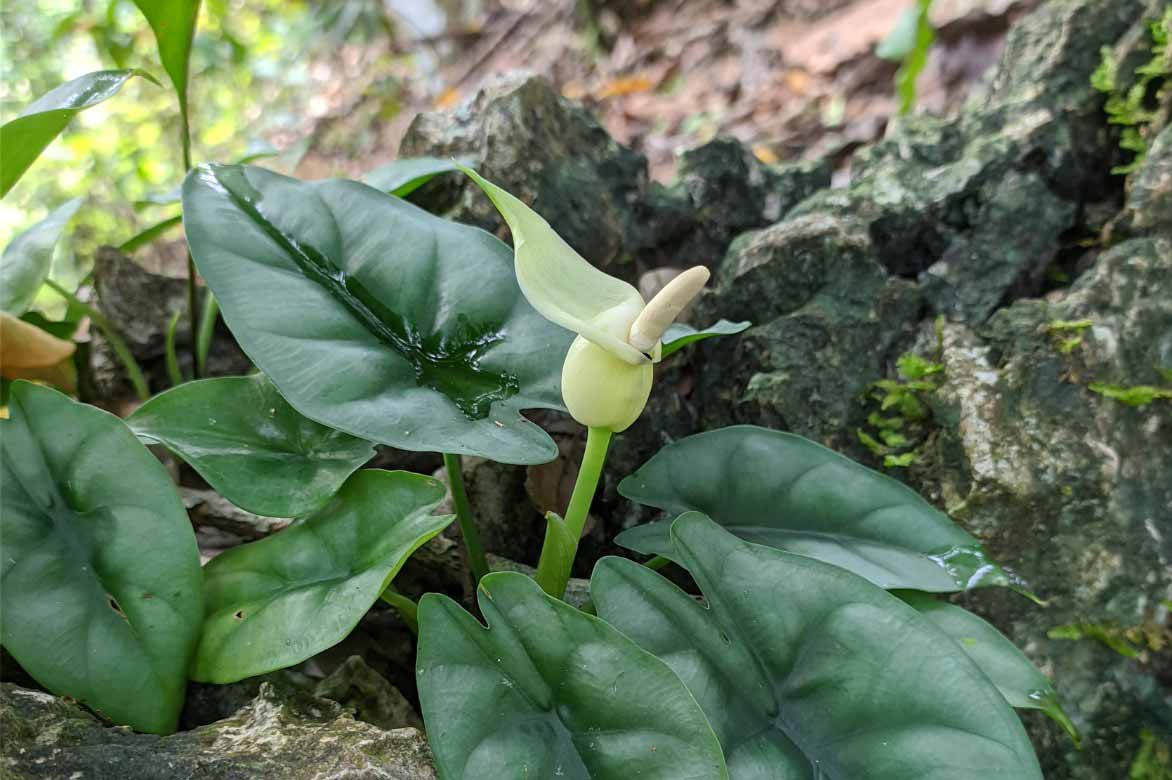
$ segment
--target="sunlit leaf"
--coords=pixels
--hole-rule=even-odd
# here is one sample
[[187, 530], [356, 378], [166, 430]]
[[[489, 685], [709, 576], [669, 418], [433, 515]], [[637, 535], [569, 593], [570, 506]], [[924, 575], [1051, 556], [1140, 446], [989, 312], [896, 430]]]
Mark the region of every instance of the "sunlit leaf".
[[27, 311], [40, 288], [49, 274], [55, 248], [66, 226], [81, 205], [83, 199], [77, 198], [65, 203], [54, 210], [44, 219], [12, 239], [0, 257], [0, 311], [7, 312], [18, 316]]
[[0, 477], [3, 483], [1, 525], [4, 547], [0, 568], [3, 579], [0, 637], [21, 666], [50, 691], [74, 698], [117, 723], [148, 732], [167, 733], [175, 729], [186, 686], [186, 674], [204, 614], [198, 551], [188, 516], [166, 470], [119, 419], [92, 406], [77, 403], [52, 390], [17, 381], [11, 388], [8, 420], [0, 421]]
[[226, 377], [187, 382], [150, 399], [127, 420], [139, 437], [162, 444], [190, 465], [221, 495], [247, 511], [270, 517], [294, 517], [319, 509], [351, 474], [376, 454], [371, 443], [334, 430], [303, 417], [290, 406], [262, 374], [249, 377]]
[[1041, 780], [1042, 776], [1028, 738], [1016, 714], [977, 665], [928, 619], [885, 591], [840, 568], [807, 557], [744, 542], [699, 513], [687, 513], [674, 522], [670, 533], [675, 557], [688, 568], [704, 596], [704, 605], [658, 574], [629, 560], [609, 557], [597, 563], [590, 589], [600, 616], [670, 666], [693, 692], [720, 738], [732, 780], [852, 778], [907, 780], [911, 778]]
[[157, 83], [149, 74], [137, 69], [123, 69], [92, 72], [59, 86], [32, 103], [18, 116], [0, 127], [0, 146], [3, 150], [0, 160], [0, 196], [6, 195], [21, 176], [78, 112], [102, 102], [115, 94], [130, 77], [137, 75]]
[[133, 0], [146, 18], [155, 35], [161, 62], [171, 81], [177, 94], [181, 112], [186, 120], [190, 53], [200, 8], [201, 0]]
[[637, 778], [668, 780], [720, 780], [728, 777], [715, 736], [695, 700], [666, 665], [603, 622], [545, 594], [533, 580], [519, 573], [497, 572], [482, 578], [477, 596], [487, 628], [445, 596], [427, 593], [420, 602], [417, 679], [422, 709], [440, 780], [472, 780], [482, 778], [564, 778], [568, 780], [627, 780]]
[[344, 639], [379, 597], [410, 555], [449, 524], [453, 517], [430, 514], [447, 493], [441, 483], [429, 477], [400, 471], [363, 470], [353, 475], [322, 509], [272, 536], [223, 552], [204, 567], [207, 615], [191, 677], [204, 682], [226, 683], [297, 664]]
[[[741, 538], [841, 566], [882, 587], [944, 592], [1012, 583], [1008, 575], [988, 558], [979, 542], [903, 484], [796, 435], [750, 426], [736, 426], [694, 435], [667, 446], [619, 485], [619, 491], [630, 500], [664, 509], [670, 518], [689, 510], [701, 511]], [[668, 538], [669, 523], [653, 523], [626, 530], [615, 541], [641, 553], [671, 557], [675, 552]]]
[[523, 298], [513, 273], [511, 251], [489, 233], [445, 220], [363, 184], [345, 181], [300, 182], [257, 167], [205, 166], [194, 171], [185, 184], [183, 204], [188, 242], [197, 266], [221, 305], [224, 320], [242, 347], [294, 408], [311, 419], [358, 437], [401, 448], [478, 455], [509, 463], [537, 463], [554, 459], [557, 449], [547, 434], [519, 413], [522, 408], [561, 408], [559, 372], [572, 335], [542, 318]]

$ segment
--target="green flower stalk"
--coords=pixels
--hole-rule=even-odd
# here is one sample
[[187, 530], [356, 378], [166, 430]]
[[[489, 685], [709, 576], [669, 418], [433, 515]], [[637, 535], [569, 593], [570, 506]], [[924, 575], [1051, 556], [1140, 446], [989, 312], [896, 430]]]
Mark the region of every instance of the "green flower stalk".
[[645, 302], [636, 288], [595, 268], [564, 241], [543, 218], [516, 197], [467, 168], [460, 168], [483, 189], [509, 226], [514, 240], [515, 269], [519, 285], [528, 302], [545, 318], [576, 333], [563, 365], [561, 390], [565, 405], [573, 418], [588, 427], [588, 458], [582, 467], [564, 520], [551, 514], [537, 579], [550, 594], [561, 597], [601, 470], [610, 436], [631, 426], [646, 407], [653, 381], [653, 364], [662, 359], [662, 337], [682, 311], [699, 293], [711, 275], [702, 265], [686, 270], [664, 287], [650, 302]]

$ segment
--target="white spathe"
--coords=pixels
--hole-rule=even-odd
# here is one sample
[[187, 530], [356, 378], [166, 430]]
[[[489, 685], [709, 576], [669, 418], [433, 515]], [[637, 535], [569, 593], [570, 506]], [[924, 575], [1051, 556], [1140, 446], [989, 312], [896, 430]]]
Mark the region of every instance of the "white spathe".
[[567, 353], [562, 374], [562, 393], [566, 406], [575, 420], [587, 426], [621, 432], [639, 417], [649, 397], [653, 376], [653, 363], [660, 359], [662, 336], [678, 315], [701, 290], [709, 277], [708, 269], [696, 266], [673, 279], [647, 304], [633, 286], [594, 267], [565, 242], [542, 217], [517, 198], [467, 167], [459, 166], [489, 197], [510, 227], [514, 242], [515, 270], [520, 288], [528, 301], [545, 318], [578, 334]]

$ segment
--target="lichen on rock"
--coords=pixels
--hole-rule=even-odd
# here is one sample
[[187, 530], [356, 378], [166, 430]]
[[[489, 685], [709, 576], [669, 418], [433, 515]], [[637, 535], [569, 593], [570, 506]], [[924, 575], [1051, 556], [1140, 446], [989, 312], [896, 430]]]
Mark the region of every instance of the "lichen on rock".
[[59, 780], [72, 777], [90, 780], [177, 780], [195, 777], [205, 780], [237, 780], [241, 778], [279, 778], [289, 780], [434, 780], [435, 774], [423, 734], [412, 727], [386, 731], [351, 718], [339, 704], [267, 682], [261, 684], [257, 697], [229, 718], [167, 737], [136, 734], [123, 727], [106, 727], [76, 705], [48, 694], [0, 683], [0, 725], [4, 734], [1, 762], [4, 777], [14, 780]]

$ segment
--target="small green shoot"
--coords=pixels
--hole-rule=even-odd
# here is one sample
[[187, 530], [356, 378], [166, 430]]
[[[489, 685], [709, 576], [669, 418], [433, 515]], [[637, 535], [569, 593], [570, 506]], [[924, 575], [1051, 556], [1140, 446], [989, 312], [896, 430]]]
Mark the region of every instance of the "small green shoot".
[[944, 366], [911, 353], [905, 353], [896, 360], [899, 379], [884, 379], [872, 383], [870, 397], [880, 407], [868, 415], [867, 424], [871, 431], [860, 428], [857, 432], [858, 440], [874, 454], [883, 457], [883, 465], [888, 468], [907, 468], [918, 461], [920, 449], [927, 439], [930, 413], [922, 398], [923, 394], [934, 392], [939, 386], [932, 377], [943, 372]]
[[1149, 404], [1158, 399], [1172, 400], [1172, 388], [1160, 388], [1148, 385], [1130, 386], [1123, 386], [1097, 382], [1088, 385], [1088, 389], [1107, 398], [1114, 400], [1131, 407], [1141, 407]]
[[1172, 776], [1172, 746], [1166, 741], [1159, 739], [1151, 730], [1143, 729], [1140, 734], [1140, 746], [1130, 765], [1127, 780], [1170, 780]]
[[876, 49], [876, 55], [883, 59], [901, 63], [895, 78], [896, 91], [899, 101], [899, 114], [909, 114], [915, 106], [917, 94], [917, 81], [927, 62], [929, 52], [935, 40], [935, 32], [930, 19], [931, 0], [917, 0], [916, 5], [907, 9], [897, 20], [891, 31]]
[[1152, 107], [1165, 104], [1172, 85], [1172, 47], [1168, 44], [1172, 35], [1172, 5], [1168, 5], [1160, 18], [1150, 23], [1150, 59], [1135, 70], [1135, 82], [1129, 85], [1120, 83], [1119, 64], [1109, 46], [1101, 49], [1101, 61], [1091, 77], [1091, 86], [1108, 96], [1104, 108], [1109, 124], [1121, 126], [1120, 149], [1134, 153], [1131, 162], [1112, 168], [1112, 174], [1124, 175], [1132, 173], [1141, 167], [1146, 157], [1150, 140], [1161, 125], [1159, 109]]
[[1070, 354], [1083, 343], [1083, 331], [1093, 326], [1093, 321], [1089, 319], [1082, 319], [1078, 320], [1055, 320], [1048, 323], [1045, 327], [1046, 332], [1050, 335], [1058, 352], [1062, 354]]

